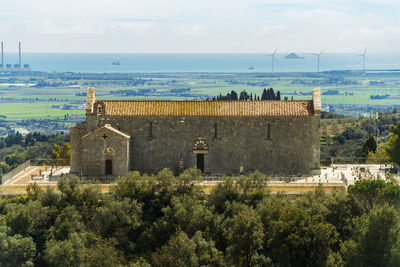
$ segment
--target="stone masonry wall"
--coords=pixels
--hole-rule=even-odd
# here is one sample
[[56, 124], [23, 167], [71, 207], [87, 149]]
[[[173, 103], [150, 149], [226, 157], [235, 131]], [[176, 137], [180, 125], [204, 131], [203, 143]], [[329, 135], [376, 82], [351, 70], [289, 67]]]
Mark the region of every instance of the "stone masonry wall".
[[[270, 175], [307, 175], [319, 173], [320, 156], [319, 137], [319, 116], [295, 117], [122, 117], [114, 117], [106, 116], [101, 118], [94, 115], [88, 115], [86, 123], [86, 131], [89, 132], [107, 123], [116, 129], [131, 136], [130, 147], [130, 163], [129, 170], [135, 170], [152, 173], [168, 167], [173, 170], [178, 169], [180, 159], [183, 159], [184, 168], [196, 167], [196, 157], [192, 148], [195, 141], [200, 138], [204, 139], [208, 145], [208, 152], [205, 156], [205, 173], [233, 175], [239, 174], [241, 164], [245, 173], [257, 170]], [[85, 156], [81, 164], [87, 172], [104, 171], [104, 166], [90, 166], [97, 154], [89, 150], [97, 150], [103, 141], [100, 137], [99, 141], [94, 139], [85, 146], [86, 152], [82, 151]], [[117, 149], [126, 152], [124, 144], [116, 142]], [[152, 124], [152, 137], [149, 137], [150, 123]], [[268, 139], [268, 124], [270, 124], [270, 139]], [[215, 123], [217, 123], [217, 137], [215, 137]], [[119, 173], [123, 173], [126, 169], [121, 167]]]
[[82, 150], [81, 137], [85, 135], [87, 133], [86, 122], [83, 122], [78, 124], [71, 127], [70, 130], [70, 136], [71, 152], [70, 159], [71, 163], [71, 167], [70, 172], [73, 173], [77, 174], [81, 172], [82, 158], [81, 160]]
[[[104, 176], [106, 167], [105, 164], [106, 160], [112, 160], [112, 176], [120, 176], [125, 174], [129, 171], [130, 159], [130, 140], [116, 133], [105, 128], [101, 128], [92, 132], [90, 131], [88, 135], [80, 139], [80, 157], [76, 157], [74, 152], [75, 148], [71, 151], [71, 173], [82, 174], [86, 176]], [[74, 143], [71, 143], [71, 147], [73, 147]], [[108, 136], [105, 139], [104, 136]]]

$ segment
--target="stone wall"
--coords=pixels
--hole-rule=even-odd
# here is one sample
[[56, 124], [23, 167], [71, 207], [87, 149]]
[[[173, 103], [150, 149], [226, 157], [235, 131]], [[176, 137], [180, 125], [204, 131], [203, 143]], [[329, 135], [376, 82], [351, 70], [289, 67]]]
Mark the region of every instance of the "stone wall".
[[82, 150], [81, 137], [83, 137], [87, 132], [86, 122], [83, 122], [78, 124], [71, 127], [70, 130], [70, 136], [71, 152], [70, 157], [71, 167], [70, 172], [73, 173], [77, 174], [81, 173], [82, 169], [82, 160], [81, 158], [82, 154]]
[[[129, 170], [137, 170], [150, 173], [156, 172], [164, 168], [177, 169], [182, 158], [184, 168], [196, 167], [196, 155], [193, 151], [193, 145], [197, 139], [204, 139], [209, 147], [205, 158], [205, 172], [212, 174], [239, 174], [242, 165], [243, 172], [247, 173], [257, 170], [270, 175], [307, 175], [319, 173], [319, 156], [320, 152], [319, 141], [319, 116], [289, 117], [125, 117], [121, 116], [117, 117], [89, 115], [86, 122], [86, 131], [89, 132], [108, 123], [116, 129], [131, 136], [130, 145], [130, 163]], [[93, 159], [98, 156], [98, 147], [103, 147], [101, 135], [95, 136], [85, 144], [81, 144], [83, 157], [80, 163], [72, 160], [72, 164], [81, 164], [86, 172], [104, 171], [104, 166], [97, 165], [89, 167], [94, 164]], [[126, 152], [125, 143], [117, 142], [113, 145], [117, 151], [122, 151], [121, 155]], [[75, 146], [72, 140], [74, 134], [71, 128], [71, 145]], [[120, 173], [126, 172], [126, 168], [121, 167]], [[270, 138], [268, 138], [268, 125], [270, 125]], [[215, 122], [217, 126], [217, 136], [215, 136]], [[150, 136], [150, 127], [152, 127], [152, 136]], [[70, 157], [75, 154], [74, 153], [74, 147]], [[80, 169], [72, 166], [73, 170]]]
[[[106, 161], [110, 160], [112, 164], [112, 171], [110, 175], [115, 176], [120, 176], [126, 174], [129, 170], [131, 154], [130, 156], [130, 137], [113, 130], [112, 131], [108, 125], [105, 127], [101, 127], [88, 133], [80, 138], [79, 145], [79, 149], [74, 148], [78, 143], [75, 135], [78, 129], [71, 130], [71, 135], [74, 135], [71, 139], [71, 173], [82, 174], [86, 176], [102, 176], [106, 175]], [[75, 152], [79, 151], [79, 155]]]

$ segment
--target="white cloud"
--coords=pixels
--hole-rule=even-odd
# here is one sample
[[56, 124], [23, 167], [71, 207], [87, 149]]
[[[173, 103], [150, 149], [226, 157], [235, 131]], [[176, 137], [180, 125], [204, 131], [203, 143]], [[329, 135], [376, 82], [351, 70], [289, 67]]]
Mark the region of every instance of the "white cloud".
[[338, 34], [336, 42], [339, 46], [345, 46], [349, 48], [356, 49], [360, 50], [360, 47], [367, 46], [371, 48], [376, 51], [381, 51], [379, 52], [387, 51], [389, 52], [398, 51], [398, 43], [400, 43], [400, 26], [391, 25], [386, 27], [364, 27], [349, 29], [347, 29]]
[[311, 51], [316, 51], [322, 48], [343, 52], [353, 48], [357, 42], [374, 44], [378, 48], [384, 49], [398, 41], [400, 34], [398, 30], [400, 23], [400, 0], [229, 0], [142, 0], [18, 0], [14, 1], [0, 0], [3, 13], [0, 19], [0, 32], [4, 41], [11, 42], [23, 39], [28, 51], [57, 51], [73, 50], [79, 52], [89, 48], [94, 52], [256, 52], [266, 49], [272, 50], [277, 46], [282, 50], [301, 49]]
[[61, 22], [56, 23], [54, 20], [47, 19], [42, 21], [39, 25], [31, 25], [28, 27], [29, 31], [45, 34], [56, 35], [81, 34], [107, 34], [113, 32], [125, 32], [134, 33], [154, 31], [158, 31], [161, 26], [160, 26], [158, 22], [127, 21], [106, 21], [108, 22], [100, 21], [85, 21], [69, 22], [69, 21], [61, 23]]
[[347, 18], [351, 17], [343, 11], [334, 10], [330, 9], [325, 9], [317, 8], [315, 9], [300, 10], [298, 9], [291, 9], [286, 12], [285, 11], [284, 17], [287, 19], [300, 20], [304, 22], [305, 21], [324, 21], [322, 20], [329, 21], [339, 18]]
[[195, 24], [191, 26], [187, 26], [177, 27], [172, 30], [174, 31], [180, 35], [185, 35], [191, 37], [203, 37], [207, 35], [207, 28], [205, 25], [199, 24]]
[[112, 21], [111, 23], [107, 23], [103, 25], [103, 28], [114, 31], [115, 30], [119, 30], [129, 32], [142, 32], [153, 31], [157, 31], [160, 29], [161, 25], [157, 22], [151, 22], [131, 21]]
[[400, 37], [400, 27], [395, 26], [391, 25], [386, 27], [380, 28], [372, 28], [364, 27], [356, 29], [348, 29], [341, 32], [338, 36], [337, 40], [338, 42], [359, 41], [377, 40], [386, 41], [392, 39], [397, 41]]
[[17, 26], [16, 27], [15, 23], [11, 22], [0, 22], [0, 33], [3, 34], [9, 34], [13, 32], [13, 30], [15, 30]]
[[44, 20], [39, 26], [39, 31], [44, 34], [94, 34], [102, 32], [101, 28], [88, 21], [79, 21], [69, 25], [59, 25], [53, 21], [51, 20]]
[[288, 29], [288, 26], [284, 25], [271, 25], [273, 26], [267, 25], [255, 31], [255, 35], [256, 34], [266, 35], [279, 32], [282, 32]]

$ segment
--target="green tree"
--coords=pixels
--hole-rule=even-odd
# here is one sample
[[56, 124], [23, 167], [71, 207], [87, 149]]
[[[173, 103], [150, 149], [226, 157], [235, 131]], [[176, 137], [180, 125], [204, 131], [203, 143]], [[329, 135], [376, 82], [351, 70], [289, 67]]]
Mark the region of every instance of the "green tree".
[[46, 242], [46, 248], [44, 251], [44, 258], [46, 262], [49, 266], [59, 267], [60, 266], [79, 266], [83, 263], [85, 254], [85, 247], [84, 242], [79, 234], [74, 233], [69, 236], [69, 238], [61, 241], [53, 239]]
[[[9, 235], [9, 230], [4, 224], [0, 222], [0, 262], [0, 266], [4, 267], [27, 266], [34, 266], [36, 251], [35, 243], [33, 241], [31, 237], [23, 237], [19, 234], [13, 235]], [[0, 221], [3, 219], [0, 217]]]
[[261, 218], [254, 209], [246, 206], [243, 206], [239, 213], [233, 217], [232, 226], [226, 230], [225, 237], [226, 235], [228, 243], [227, 252], [229, 259], [232, 265], [243, 266], [250, 266], [261, 265], [267, 261], [262, 254], [264, 233]]
[[10, 170], [10, 166], [5, 162], [0, 162], [0, 174], [4, 174], [6, 173]]
[[5, 147], [6, 147], [6, 143], [4, 139], [5, 138], [0, 138], [0, 149], [1, 149]]
[[375, 153], [377, 150], [377, 143], [375, 137], [371, 133], [368, 138], [363, 145], [362, 152], [363, 157], [367, 157], [369, 153], [370, 152], [371, 152]]
[[348, 193], [352, 196], [357, 200], [361, 207], [368, 211], [372, 210], [374, 206], [379, 200], [381, 190], [386, 186], [384, 180], [378, 180], [362, 179], [364, 180], [359, 180], [355, 182], [355, 184], [348, 187]]
[[138, 204], [136, 200], [131, 200], [127, 198], [121, 201], [110, 199], [112, 198], [107, 198], [102, 206], [97, 208], [95, 215], [94, 215], [92, 224], [96, 232], [106, 238], [116, 238], [119, 248], [123, 251], [131, 253], [135, 247], [134, 241], [137, 239], [140, 233], [138, 230], [142, 223], [141, 217], [142, 211], [142, 205]]
[[63, 240], [68, 239], [71, 234], [76, 233], [85, 233], [85, 226], [82, 221], [82, 217], [78, 211], [76, 210], [75, 206], [71, 205], [62, 210], [60, 214], [55, 221], [54, 225], [51, 229], [51, 237], [58, 240]]
[[288, 207], [281, 211], [277, 220], [272, 220], [268, 241], [268, 246], [271, 252], [271, 259], [280, 266], [324, 266], [331, 251], [331, 246], [337, 242], [338, 235], [334, 226], [324, 222], [322, 216], [318, 215], [311, 216], [307, 214], [305, 210], [297, 207]]
[[203, 201], [197, 199], [191, 196], [186, 195], [182, 196], [177, 196], [172, 198], [171, 205], [163, 209], [165, 219], [177, 229], [182, 229], [183, 231], [191, 236], [195, 234], [195, 232], [200, 231], [205, 231], [207, 228], [212, 226], [212, 222], [213, 216], [212, 209], [210, 209], [203, 204]]
[[326, 222], [331, 224], [335, 226], [338, 233], [341, 241], [344, 241], [350, 238], [353, 227], [354, 220], [353, 219], [362, 215], [362, 210], [356, 202], [353, 197], [348, 194], [344, 192], [335, 192], [331, 195], [327, 195], [326, 198], [329, 198], [326, 204], [327, 211], [325, 216]]
[[366, 162], [368, 164], [386, 163], [390, 163], [390, 159], [387, 154], [386, 145], [384, 144], [380, 144], [377, 149], [375, 153], [373, 152], [369, 152], [368, 155]]
[[227, 203], [235, 201], [238, 201], [240, 196], [239, 191], [239, 187], [237, 183], [230, 177], [224, 177], [222, 182], [217, 184], [215, 187], [213, 187], [210, 193], [208, 200], [209, 205], [215, 206], [214, 207], [216, 212], [218, 213], [222, 213], [226, 210]]
[[267, 187], [267, 183], [268, 179], [265, 175], [258, 171], [256, 171], [248, 176], [241, 175], [236, 181], [240, 195], [239, 199], [243, 202], [245, 202], [253, 205], [253, 208], [266, 197], [268, 192]]
[[193, 237], [192, 239], [194, 242], [196, 246], [196, 254], [198, 258], [198, 262], [200, 266], [225, 266], [223, 259], [223, 253], [217, 249], [216, 249], [214, 241], [212, 240], [207, 241], [203, 236], [202, 232], [198, 231], [197, 231]]
[[9, 165], [9, 166], [16, 167], [24, 162], [24, 158], [22, 154], [18, 153], [12, 153], [14, 154], [7, 155], [5, 158], [5, 163]]
[[399, 232], [398, 217], [394, 208], [390, 207], [382, 207], [371, 211], [369, 215], [361, 217], [357, 221], [352, 238], [344, 243], [341, 249], [341, 253], [346, 266], [396, 266], [391, 264], [392, 262], [392, 249], [395, 248], [399, 237]]
[[368, 119], [370, 118], [363, 120], [361, 123], [361, 129], [365, 130], [368, 134], [373, 135], [377, 134], [377, 125], [374, 119]]
[[7, 225], [11, 228], [9, 228], [13, 234], [20, 234], [23, 236], [28, 236], [29, 233], [31, 229], [33, 222], [32, 218], [29, 213], [29, 211], [26, 205], [22, 204], [11, 203], [6, 205], [7, 211], [7, 218], [6, 216]]
[[386, 186], [380, 190], [380, 196], [382, 203], [386, 204], [390, 206], [398, 206], [400, 202], [400, 185], [396, 184], [392, 182], [388, 182], [384, 185]]
[[391, 136], [387, 142], [386, 145], [387, 154], [391, 160], [392, 161], [400, 165], [400, 120], [397, 125], [392, 125], [390, 128]]
[[178, 188], [177, 190], [181, 193], [187, 193], [191, 192], [194, 188], [195, 183], [199, 182], [203, 180], [201, 173], [201, 170], [200, 170], [196, 168], [191, 168], [183, 171], [177, 178]]
[[276, 96], [276, 100], [281, 100], [281, 98], [280, 91], [277, 91]]
[[196, 246], [195, 242], [188, 237], [184, 232], [178, 232], [170, 238], [167, 245], [165, 245], [155, 253], [153, 255], [153, 266], [162, 266], [179, 267], [184, 266], [193, 267], [198, 266], [198, 258], [196, 254]]
[[215, 248], [213, 240], [208, 241], [204, 239], [203, 235], [200, 231], [196, 232], [192, 238], [189, 238], [184, 232], [180, 231], [171, 236], [171, 237], [167, 244], [160, 248], [153, 255], [153, 266], [225, 266], [223, 259], [223, 254]]
[[233, 90], [232, 89], [230, 96], [230, 100], [238, 100], [238, 94]]
[[52, 162], [54, 163], [52, 164], [66, 166], [70, 165], [70, 143], [65, 143], [61, 146], [54, 144], [54, 148], [52, 152], [54, 158]]
[[89, 232], [86, 236], [86, 246], [84, 256], [84, 266], [90, 267], [105, 266], [115, 267], [126, 266], [126, 261], [122, 252], [116, 248], [117, 242], [115, 238], [106, 239], [102, 239], [100, 236], [96, 236]]

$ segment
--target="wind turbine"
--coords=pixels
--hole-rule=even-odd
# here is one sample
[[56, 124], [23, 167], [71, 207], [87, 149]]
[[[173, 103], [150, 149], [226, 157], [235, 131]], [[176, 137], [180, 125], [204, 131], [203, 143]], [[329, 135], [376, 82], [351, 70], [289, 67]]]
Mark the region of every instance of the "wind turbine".
[[312, 55], [317, 56], [317, 60], [318, 58], [317, 63], [317, 69], [318, 73], [320, 71], [319, 66], [320, 68], [320, 57], [325, 50], [324, 48], [320, 53], [312, 53]]
[[277, 62], [278, 62], [275, 57], [275, 56], [277, 49], [278, 48], [276, 48], [273, 54], [267, 55], [264, 56], [271, 57], [271, 69], [273, 73], [274, 71], [274, 61]]
[[363, 63], [362, 62], [363, 68], [363, 72], [365, 72], [365, 60], [367, 59], [366, 56], [366, 52], [368, 47], [366, 47], [363, 54], [357, 55], [354, 57], [362, 57]]

